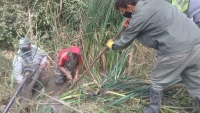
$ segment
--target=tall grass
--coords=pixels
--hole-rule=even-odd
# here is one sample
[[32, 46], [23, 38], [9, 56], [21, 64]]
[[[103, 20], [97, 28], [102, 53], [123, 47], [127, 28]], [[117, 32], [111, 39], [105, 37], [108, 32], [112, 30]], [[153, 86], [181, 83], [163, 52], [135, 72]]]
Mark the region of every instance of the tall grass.
[[[23, 12], [23, 16], [26, 15], [20, 27], [25, 30], [17, 29], [19, 31], [16, 37], [20, 37], [22, 33], [26, 34], [33, 42], [33, 43], [44, 49], [48, 54], [48, 66], [54, 66], [54, 60], [59, 50], [64, 47], [68, 47], [71, 45], [78, 45], [82, 50], [83, 62], [82, 69], [86, 69], [88, 65], [92, 63], [94, 58], [99, 54], [105, 45], [105, 43], [115, 35], [120, 30], [123, 18], [119, 11], [114, 9], [114, 4], [115, 0], [45, 0], [41, 1], [35, 0], [36, 1], [31, 1], [29, 7], [23, 8], [18, 10]], [[62, 99], [71, 105], [79, 108], [86, 112], [103, 112], [107, 113], [118, 112], [122, 113], [135, 112], [140, 112], [143, 106], [148, 103], [149, 89], [149, 84], [148, 80], [152, 68], [152, 64], [155, 54], [154, 50], [145, 47], [136, 41], [134, 41], [132, 45], [126, 49], [118, 51], [109, 50], [97, 61], [90, 71], [91, 76], [85, 75], [84, 79], [76, 88], [61, 95], [61, 99]], [[169, 92], [178, 92], [179, 97], [174, 96], [175, 101], [163, 101], [170, 106], [165, 106], [162, 108], [168, 111], [172, 110], [184, 111], [184, 108], [170, 108], [171, 103], [177, 106], [180, 106], [176, 102], [180, 97], [184, 97], [184, 91], [180, 92], [176, 91], [183, 87], [178, 85], [177, 90], [170, 90], [170, 86], [180, 82], [180, 80], [178, 80], [169, 85]], [[100, 68], [104, 69], [106, 72], [105, 76], [100, 75]], [[23, 0], [13, 5], [15, 7], [21, 3], [22, 7]], [[185, 100], [191, 100], [188, 96]], [[167, 99], [170, 97], [163, 97]], [[22, 17], [22, 15], [17, 18]], [[38, 100], [33, 100], [40, 102]]]
[[[85, 43], [83, 45], [85, 55], [84, 56], [88, 61], [86, 62], [90, 63], [92, 62], [92, 58], [93, 60], [100, 52], [105, 45], [106, 41], [114, 36], [115, 34], [119, 29], [121, 25], [122, 20], [122, 16], [114, 9], [113, 5], [114, 1], [101, 0], [95, 1], [90, 0], [88, 3], [88, 8], [86, 9], [86, 13], [84, 13], [83, 23], [82, 27], [84, 31], [85, 35], [84, 41]], [[105, 54], [104, 54], [99, 61], [99, 62], [96, 63], [97, 68], [102, 67], [105, 69], [108, 67], [111, 67], [112, 69], [112, 64], [110, 63], [114, 60], [113, 57], [118, 53], [110, 52]]]

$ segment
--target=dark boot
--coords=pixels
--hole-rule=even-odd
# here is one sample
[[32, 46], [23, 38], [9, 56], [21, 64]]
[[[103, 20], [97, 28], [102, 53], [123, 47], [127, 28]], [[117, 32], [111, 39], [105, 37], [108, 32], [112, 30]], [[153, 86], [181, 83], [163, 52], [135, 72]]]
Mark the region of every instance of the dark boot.
[[161, 100], [163, 91], [161, 90], [155, 90], [151, 88], [150, 91], [150, 103], [148, 107], [146, 107], [143, 109], [143, 113], [158, 113], [161, 106]]
[[198, 109], [198, 113], [200, 113], [200, 99], [196, 97], [196, 100]]

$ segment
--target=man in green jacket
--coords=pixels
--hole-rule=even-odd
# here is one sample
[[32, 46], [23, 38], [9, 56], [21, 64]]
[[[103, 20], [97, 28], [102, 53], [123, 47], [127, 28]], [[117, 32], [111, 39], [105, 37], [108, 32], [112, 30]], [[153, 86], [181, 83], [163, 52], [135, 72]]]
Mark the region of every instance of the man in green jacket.
[[181, 76], [187, 90], [190, 94], [196, 98], [198, 104], [198, 108], [200, 108], [200, 59], [200, 31], [198, 27], [187, 16], [181, 12], [174, 6], [163, 0], [116, 0], [115, 6], [117, 10], [121, 11], [122, 15], [126, 18], [123, 24], [126, 28], [122, 37], [118, 41], [109, 40], [106, 45], [110, 48], [114, 50], [120, 50], [125, 48], [132, 44], [132, 42], [136, 39], [144, 45], [153, 48], [157, 50], [157, 55], [155, 59], [151, 76], [150, 102], [149, 106], [143, 109], [143, 113], [158, 113], [161, 106], [161, 101], [163, 89], [176, 78], [179, 76]]

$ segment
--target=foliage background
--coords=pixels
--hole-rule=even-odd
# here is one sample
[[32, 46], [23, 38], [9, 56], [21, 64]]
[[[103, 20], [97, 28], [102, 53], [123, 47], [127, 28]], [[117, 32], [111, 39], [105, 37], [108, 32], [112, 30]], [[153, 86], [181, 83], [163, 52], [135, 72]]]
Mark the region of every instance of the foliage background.
[[[54, 59], [57, 53], [61, 48], [70, 46], [71, 45], [77, 45], [82, 48], [83, 61], [82, 70], [86, 69], [92, 62], [96, 56], [100, 53], [108, 39], [112, 38], [120, 29], [123, 18], [120, 13], [114, 9], [114, 0], [1, 0], [0, 3], [0, 45], [1, 49], [17, 50], [17, 42], [20, 37], [29, 37], [32, 41], [32, 43], [37, 45], [44, 49], [48, 54], [48, 66], [54, 66]], [[62, 99], [74, 106], [81, 106], [86, 99], [94, 104], [95, 108], [90, 111], [95, 112], [134, 112], [140, 112], [143, 107], [148, 102], [149, 84], [145, 81], [148, 81], [152, 66], [152, 64], [155, 54], [154, 50], [145, 47], [136, 41], [132, 45], [126, 49], [121, 51], [114, 51], [110, 50], [105, 53], [101, 57], [90, 70], [91, 76], [87, 76], [83, 79], [86, 81], [85, 85], [71, 91], [71, 93], [67, 92], [61, 96]], [[164, 97], [164, 103], [169, 106], [163, 106], [162, 110], [169, 112], [184, 112], [193, 108], [189, 108], [194, 104], [188, 96], [179, 80], [176, 80], [173, 84], [180, 83], [178, 86], [169, 89]], [[1, 87], [2, 91], [1, 92], [8, 92], [10, 79], [8, 75], [12, 73], [11, 64], [6, 61], [8, 60], [0, 60], [4, 62], [1, 69], [6, 73], [0, 75], [6, 78], [2, 83]], [[108, 95], [103, 97], [85, 96], [82, 92], [92, 91], [94, 92], [100, 89], [109, 89]], [[107, 71], [106, 75], [100, 75], [100, 69]], [[5, 97], [0, 102], [6, 103]], [[1, 59], [7, 59], [1, 55], [0, 55]], [[171, 97], [173, 101], [168, 101]], [[81, 107], [84, 111], [85, 106]], [[4, 65], [5, 62], [9, 65]], [[189, 102], [186, 104], [183, 102]]]

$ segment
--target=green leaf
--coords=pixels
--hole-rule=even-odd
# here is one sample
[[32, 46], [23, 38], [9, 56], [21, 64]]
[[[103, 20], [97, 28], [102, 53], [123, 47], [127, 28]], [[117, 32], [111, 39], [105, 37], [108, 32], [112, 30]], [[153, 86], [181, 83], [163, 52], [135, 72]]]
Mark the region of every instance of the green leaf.
[[172, 0], [172, 5], [176, 6], [178, 9], [182, 11], [182, 9], [179, 5], [177, 1], [178, 0]]
[[182, 8], [182, 10], [183, 12], [187, 10], [188, 8], [189, 2], [188, 2], [184, 4]]
[[115, 101], [110, 104], [112, 106], [120, 103], [130, 98], [132, 94], [128, 94], [130, 95], [127, 95]]

